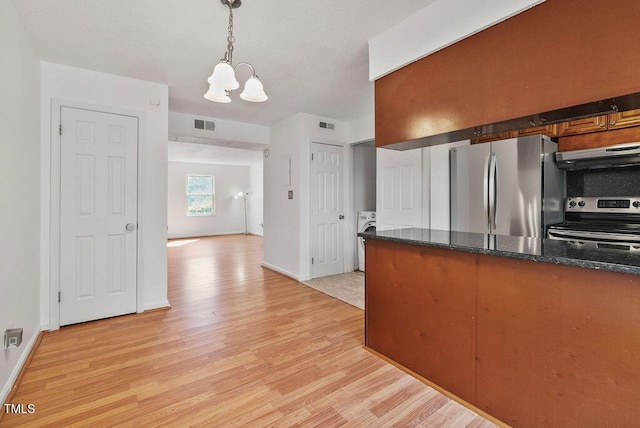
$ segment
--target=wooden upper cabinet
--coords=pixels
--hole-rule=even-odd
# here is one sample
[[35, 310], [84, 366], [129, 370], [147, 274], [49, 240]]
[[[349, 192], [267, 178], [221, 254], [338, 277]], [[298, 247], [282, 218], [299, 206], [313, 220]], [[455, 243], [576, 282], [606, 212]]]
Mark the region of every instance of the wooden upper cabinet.
[[585, 148], [592, 148], [615, 144], [616, 139], [610, 138], [608, 132], [604, 138], [598, 138], [595, 136], [580, 138], [577, 137], [582, 134], [589, 134], [600, 131], [610, 131], [638, 126], [640, 126], [640, 109], [626, 111], [566, 122], [559, 124], [559, 131], [558, 135], [561, 137], [576, 136], [575, 140], [571, 139], [562, 141], [561, 146], [563, 150], [575, 150]]
[[588, 149], [628, 143], [640, 141], [640, 126], [630, 126], [625, 128], [615, 129], [610, 129], [606, 132], [599, 132], [567, 136], [558, 138], [558, 151], [566, 151]]
[[607, 129], [607, 124], [608, 120], [607, 115], [598, 116], [580, 119], [564, 122], [559, 124], [559, 136], [564, 136], [581, 134], [595, 132], [603, 131]]
[[472, 144], [484, 143], [493, 141], [519, 137], [521, 136], [525, 136], [541, 134], [550, 137], [557, 137], [559, 134], [559, 125], [557, 124], [540, 126], [505, 132], [483, 135], [472, 138], [471, 143]]
[[623, 112], [620, 112], [608, 115], [608, 120], [607, 124], [609, 129], [617, 129], [640, 125], [640, 109], [636, 109]]

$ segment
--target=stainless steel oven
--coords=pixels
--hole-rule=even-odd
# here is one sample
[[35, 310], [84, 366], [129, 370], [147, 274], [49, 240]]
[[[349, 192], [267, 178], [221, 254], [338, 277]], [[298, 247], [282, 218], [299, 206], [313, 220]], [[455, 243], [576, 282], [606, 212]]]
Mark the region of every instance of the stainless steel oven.
[[580, 247], [634, 251], [640, 251], [640, 196], [633, 197], [568, 197], [565, 203], [565, 222], [549, 226], [547, 234], [548, 238], [567, 241], [573, 246]]

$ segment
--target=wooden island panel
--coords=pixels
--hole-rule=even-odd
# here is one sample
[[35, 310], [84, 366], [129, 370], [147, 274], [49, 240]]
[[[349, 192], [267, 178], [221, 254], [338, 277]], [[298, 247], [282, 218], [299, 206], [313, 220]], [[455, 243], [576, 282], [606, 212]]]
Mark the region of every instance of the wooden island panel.
[[475, 284], [468, 282], [476, 276], [473, 255], [410, 245], [366, 240], [366, 255], [366, 345], [408, 368], [467, 401], [474, 399], [475, 312]]
[[637, 426], [640, 420], [640, 281], [637, 276], [491, 256], [478, 255], [478, 336], [476, 372], [478, 393], [476, 406], [513, 426], [579, 426], [584, 427]]
[[640, 276], [438, 248], [371, 239], [366, 239], [365, 332], [367, 346], [504, 422], [516, 427], [543, 426], [637, 426], [640, 416]]

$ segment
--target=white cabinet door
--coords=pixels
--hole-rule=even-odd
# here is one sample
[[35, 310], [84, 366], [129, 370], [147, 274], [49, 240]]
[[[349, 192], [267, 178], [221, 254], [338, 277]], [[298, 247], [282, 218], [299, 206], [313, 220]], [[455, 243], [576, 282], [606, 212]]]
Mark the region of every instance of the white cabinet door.
[[377, 230], [385, 230], [412, 227], [425, 227], [423, 215], [423, 164], [422, 149], [417, 149], [405, 151], [398, 151], [381, 148], [377, 148], [377, 196], [376, 200], [377, 222]]
[[399, 151], [377, 148], [377, 230], [386, 230], [410, 227], [418, 227], [445, 230], [450, 230], [450, 173], [449, 152], [450, 148], [470, 145], [470, 140], [456, 142], [406, 151]]

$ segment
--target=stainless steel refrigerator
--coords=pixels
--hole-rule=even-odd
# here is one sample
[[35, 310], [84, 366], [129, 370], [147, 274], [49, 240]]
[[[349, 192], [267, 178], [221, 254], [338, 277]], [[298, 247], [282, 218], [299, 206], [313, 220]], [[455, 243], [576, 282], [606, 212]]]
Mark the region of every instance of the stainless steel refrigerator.
[[450, 149], [451, 194], [451, 230], [501, 235], [540, 237], [544, 237], [548, 225], [563, 221], [564, 182], [564, 173], [558, 169], [554, 161], [553, 155], [557, 150], [557, 144], [540, 135], [534, 135]]

